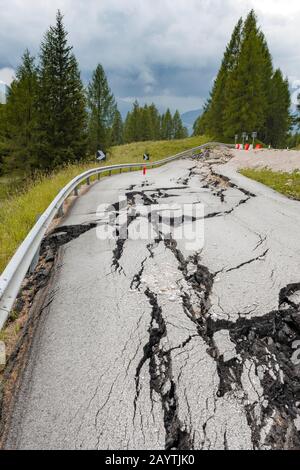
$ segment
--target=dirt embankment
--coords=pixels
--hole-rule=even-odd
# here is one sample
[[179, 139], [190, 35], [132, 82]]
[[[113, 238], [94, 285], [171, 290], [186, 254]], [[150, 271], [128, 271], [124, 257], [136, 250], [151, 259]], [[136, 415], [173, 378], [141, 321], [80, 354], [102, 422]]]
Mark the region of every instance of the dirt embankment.
[[300, 151], [288, 150], [254, 150], [252, 151], [232, 150], [233, 157], [229, 164], [237, 169], [248, 168], [264, 168], [266, 167], [277, 172], [292, 172], [296, 170], [300, 170]]

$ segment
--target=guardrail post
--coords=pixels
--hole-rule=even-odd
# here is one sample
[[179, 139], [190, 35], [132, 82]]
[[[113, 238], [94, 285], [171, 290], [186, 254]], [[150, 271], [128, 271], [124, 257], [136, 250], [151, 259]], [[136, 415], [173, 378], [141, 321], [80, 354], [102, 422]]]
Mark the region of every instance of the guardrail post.
[[97, 176], [98, 182], [100, 179], [101, 173], [98, 173]]
[[119, 172], [121, 175], [122, 171], [122, 168], [120, 168]]
[[77, 186], [74, 190], [74, 196], [76, 196], [77, 197], [79, 193], [78, 188]]
[[90, 179], [89, 176], [86, 180], [86, 183], [89, 187], [90, 183]]
[[110, 169], [109, 174], [110, 177], [112, 175], [112, 171]]

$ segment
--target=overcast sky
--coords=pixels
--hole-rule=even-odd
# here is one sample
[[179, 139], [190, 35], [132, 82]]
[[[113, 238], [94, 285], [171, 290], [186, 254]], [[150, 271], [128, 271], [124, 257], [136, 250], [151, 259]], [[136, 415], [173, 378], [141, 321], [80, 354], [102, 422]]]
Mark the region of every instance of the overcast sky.
[[9, 82], [26, 46], [36, 55], [43, 33], [55, 20], [55, 12], [59, 7], [65, 16], [65, 22], [85, 83], [90, 77], [92, 71], [99, 62], [105, 67], [113, 93], [123, 102], [130, 103], [136, 98], [143, 102], [156, 102], [160, 107], [170, 106], [173, 111], [176, 107], [182, 112], [200, 108], [207, 97], [221, 60], [225, 46], [240, 15], [245, 16], [251, 8], [255, 8], [262, 28], [267, 38], [276, 68], [281, 67], [294, 86], [300, 86], [300, 0], [0, 0], [0, 80]]

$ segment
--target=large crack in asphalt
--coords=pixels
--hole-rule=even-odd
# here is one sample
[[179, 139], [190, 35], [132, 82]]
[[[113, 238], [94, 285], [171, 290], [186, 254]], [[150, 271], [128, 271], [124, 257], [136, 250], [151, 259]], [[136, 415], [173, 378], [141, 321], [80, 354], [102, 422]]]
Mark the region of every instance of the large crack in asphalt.
[[23, 309], [25, 302], [23, 298], [24, 296], [24, 291], [30, 292], [30, 296], [26, 295], [27, 302], [32, 303], [35, 295], [41, 288], [45, 287], [51, 274], [59, 248], [76, 239], [85, 233], [97, 227], [97, 224], [93, 223], [87, 224], [63, 226], [56, 227], [44, 238], [41, 244], [38, 263], [32, 274], [28, 273], [23, 284], [24, 284], [18, 295], [16, 302], [14, 306], [14, 311], [19, 313]]
[[[172, 252], [178, 263], [178, 269], [182, 272], [184, 280], [191, 289], [187, 290], [180, 285], [184, 313], [196, 326], [198, 334], [207, 344], [207, 353], [215, 360], [219, 383], [215, 401], [229, 394], [241, 398], [251, 433], [253, 449], [269, 448], [274, 449], [300, 449], [299, 417], [300, 403], [300, 283], [290, 284], [280, 290], [278, 309], [262, 316], [244, 317], [237, 311], [238, 318], [237, 322], [212, 318], [210, 314], [210, 298], [217, 273], [211, 273], [207, 267], [201, 264], [200, 254], [196, 253], [186, 259], [171, 236], [164, 239], [160, 233], [152, 245], [148, 245], [150, 256], [154, 256], [153, 245], [162, 242]], [[149, 359], [150, 388], [161, 397], [166, 434], [166, 449], [193, 449], [192, 430], [187, 430], [178, 418], [179, 404], [172, 369], [171, 351], [164, 351], [160, 341], [167, 335], [167, 327], [156, 295], [148, 288], [144, 290], [152, 309], [149, 331], [149, 340], [144, 348], [144, 354], [136, 370], [136, 387], [135, 408], [139, 395], [139, 378], [142, 367]], [[208, 183], [208, 189], [217, 188], [224, 183], [229, 187], [238, 189], [246, 196], [233, 208], [225, 213], [230, 213], [256, 195], [234, 184], [227, 178], [215, 174], [210, 166], [210, 177], [216, 180], [214, 184]], [[220, 352], [215, 338], [216, 334], [224, 331], [228, 333], [235, 350], [234, 357], [226, 359], [224, 352]], [[238, 270], [256, 261], [263, 260], [269, 251], [265, 250], [262, 254], [226, 271]], [[131, 287], [140, 289], [142, 276], [147, 258], [142, 261], [141, 269], [134, 277]], [[256, 393], [256, 399], [250, 396], [245, 383], [247, 379]], [[226, 189], [220, 189], [217, 194], [224, 203]], [[228, 447], [226, 431], [224, 437], [224, 447]], [[265, 240], [261, 235], [257, 249]], [[205, 217], [214, 217], [224, 213], [216, 213]], [[203, 431], [206, 436], [206, 423], [203, 423]], [[252, 382], [258, 379], [258, 385]], [[193, 174], [191, 169], [189, 177]]]
[[140, 390], [140, 374], [143, 367], [147, 360], [149, 360], [150, 388], [152, 401], [154, 390], [160, 396], [164, 418], [164, 423], [166, 435], [165, 442], [165, 446], [166, 450], [174, 449], [179, 450], [193, 449], [193, 442], [191, 437], [184, 425], [180, 421], [178, 415], [178, 399], [176, 391], [176, 385], [173, 377], [171, 351], [165, 351], [161, 344], [161, 340], [166, 336], [167, 332], [166, 324], [162, 314], [162, 310], [158, 303], [156, 295], [148, 288], [144, 291], [151, 307], [151, 322], [148, 330], [149, 334], [149, 340], [143, 349], [144, 354], [137, 367], [135, 376], [136, 386], [136, 395], [134, 401], [135, 414]]
[[[165, 246], [170, 249], [178, 261], [181, 270], [187, 283], [198, 297], [200, 304], [200, 315], [195, 314], [194, 306], [187, 291], [182, 294], [183, 305], [188, 318], [195, 323], [199, 334], [208, 346], [207, 351], [216, 362], [219, 379], [218, 397], [223, 397], [228, 393], [234, 393], [238, 390], [245, 392], [244, 400], [247, 419], [252, 432], [252, 440], [254, 448], [259, 449], [261, 445], [261, 431], [270, 418], [273, 424], [264, 444], [274, 449], [300, 449], [300, 434], [294, 421], [299, 417], [300, 399], [300, 361], [296, 350], [300, 345], [300, 304], [289, 300], [294, 294], [300, 292], [300, 283], [293, 284], [285, 287], [279, 292], [279, 308], [261, 317], [240, 318], [235, 322], [224, 320], [214, 320], [209, 316], [210, 296], [213, 285], [215, 274], [210, 273], [208, 269], [200, 264], [197, 255], [186, 260], [178, 248], [175, 240], [165, 240]], [[247, 403], [247, 394], [243, 387], [242, 379], [247, 361], [254, 364], [255, 375], [260, 376], [260, 383], [263, 390], [263, 395], [260, 400], [254, 403]], [[232, 342], [236, 349], [236, 356], [228, 361], [224, 361], [224, 355], [220, 354], [214, 340], [214, 335], [223, 330], [228, 331]], [[189, 274], [188, 267], [191, 262], [196, 268], [193, 274]], [[258, 417], [257, 405], [262, 408]]]

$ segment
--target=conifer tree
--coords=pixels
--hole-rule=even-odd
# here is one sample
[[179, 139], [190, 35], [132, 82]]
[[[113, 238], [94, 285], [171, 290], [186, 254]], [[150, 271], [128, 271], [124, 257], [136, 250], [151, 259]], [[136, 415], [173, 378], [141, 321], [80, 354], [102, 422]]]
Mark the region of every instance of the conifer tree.
[[126, 143], [137, 142], [140, 140], [140, 107], [138, 101], [136, 100], [133, 104], [133, 108], [131, 112], [128, 112], [125, 122], [124, 131], [124, 135], [125, 141]]
[[112, 126], [111, 137], [111, 144], [114, 145], [120, 145], [124, 143], [123, 128], [123, 123], [122, 118], [120, 112], [116, 109]]
[[88, 134], [88, 138], [89, 150], [93, 153], [99, 149], [106, 151], [110, 144], [111, 128], [116, 112], [116, 105], [114, 97], [109, 87], [107, 79], [103, 67], [99, 64], [93, 74], [92, 79], [88, 86], [87, 99], [89, 115]]
[[139, 140], [143, 141], [147, 141], [154, 140], [154, 131], [153, 129], [151, 117], [148, 105], [145, 105], [144, 107], [140, 109], [140, 113], [139, 126], [140, 124]]
[[267, 132], [265, 138], [265, 142], [270, 143], [273, 147], [278, 148], [283, 147], [286, 143], [287, 136], [292, 123], [292, 120], [290, 112], [291, 101], [288, 80], [283, 78], [281, 70], [277, 68], [272, 78], [270, 86], [270, 94], [271, 100], [269, 104], [267, 126], [266, 124]]
[[[289, 110], [290, 97], [287, 84], [279, 73], [273, 72], [272, 58], [264, 35], [257, 25], [257, 20], [254, 10], [251, 10], [244, 23], [240, 20], [235, 28], [230, 42], [226, 50], [222, 64], [209, 99], [204, 108], [203, 115], [194, 122], [194, 134], [207, 133], [216, 138], [232, 140], [235, 134], [258, 132], [260, 139], [274, 145], [282, 142], [287, 134], [291, 121]], [[274, 128], [278, 127], [281, 122], [282, 131], [277, 139], [274, 133]], [[274, 101], [275, 97], [279, 102], [277, 109]]]
[[154, 103], [153, 103], [149, 106], [148, 110], [150, 117], [152, 132], [152, 140], [159, 140], [160, 138], [160, 126], [161, 122], [160, 119], [160, 115]]
[[194, 132], [199, 133], [206, 133], [211, 134], [217, 137], [224, 135], [224, 114], [226, 99], [226, 87], [229, 76], [232, 71], [235, 68], [240, 50], [241, 34], [243, 23], [242, 18], [240, 18], [233, 32], [229, 43], [226, 48], [221, 66], [213, 87], [210, 97], [205, 107], [202, 115], [198, 120]]
[[174, 134], [173, 119], [170, 111], [169, 108], [168, 108], [165, 114], [162, 115], [161, 126], [161, 135], [163, 140], [170, 140], [174, 138]]
[[0, 103], [0, 176], [3, 172], [4, 168], [4, 159], [9, 153], [9, 142], [6, 129], [7, 128], [6, 123], [6, 104], [4, 104]]
[[178, 110], [175, 111], [173, 118], [173, 138], [176, 139], [182, 139], [187, 137], [188, 135], [187, 129], [183, 126], [182, 120]]
[[6, 123], [6, 132], [9, 137], [9, 155], [6, 159], [6, 164], [7, 170], [14, 169], [20, 170], [23, 172], [30, 172], [35, 168], [39, 168], [38, 153], [38, 138], [39, 134], [37, 128], [37, 112], [38, 80], [37, 70], [34, 57], [31, 56], [27, 49], [22, 58], [22, 62], [16, 72], [16, 77], [10, 86], [7, 98], [7, 103], [5, 107]]
[[38, 118], [41, 133], [40, 160], [40, 165], [45, 168], [50, 168], [68, 161], [78, 160], [86, 154], [86, 106], [84, 91], [77, 62], [67, 38], [68, 34], [63, 24], [63, 15], [58, 10], [55, 26], [51, 26], [46, 33], [41, 46], [39, 77]]
[[230, 76], [228, 80], [226, 89], [227, 95], [227, 101], [224, 116], [224, 135], [231, 139], [236, 133], [241, 134], [242, 132], [261, 131], [264, 125], [267, 105], [265, 83], [265, 77], [263, 73], [264, 60], [261, 39], [257, 25], [255, 13], [251, 10], [245, 22], [242, 34], [242, 42], [237, 64]]

